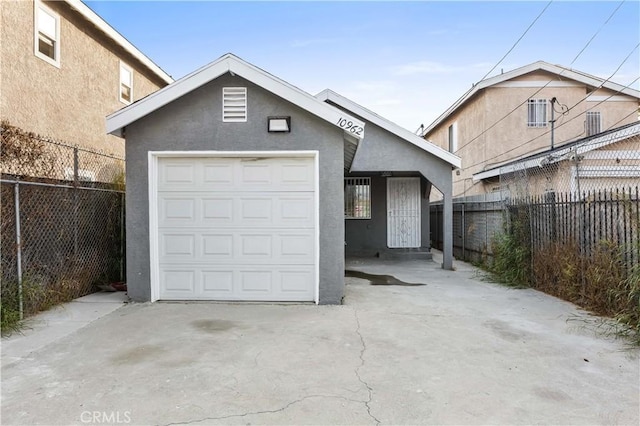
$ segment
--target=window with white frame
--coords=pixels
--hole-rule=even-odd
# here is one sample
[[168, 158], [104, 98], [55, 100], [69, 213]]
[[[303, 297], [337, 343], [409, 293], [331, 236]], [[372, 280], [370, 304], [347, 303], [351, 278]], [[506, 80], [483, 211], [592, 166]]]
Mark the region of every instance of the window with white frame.
[[528, 127], [547, 127], [547, 107], [548, 103], [546, 99], [528, 99], [528, 108], [527, 123]]
[[457, 134], [457, 123], [454, 123], [449, 126], [448, 131], [448, 140], [449, 152], [453, 153], [457, 151], [458, 147]]
[[223, 100], [223, 122], [247, 122], [247, 87], [224, 87], [222, 96]]
[[120, 74], [119, 97], [120, 101], [126, 104], [130, 104], [133, 100], [133, 70], [128, 66], [120, 61]]
[[371, 204], [370, 177], [363, 177], [361, 178], [344, 178], [344, 205], [345, 219], [371, 219]]
[[55, 66], [60, 67], [60, 16], [39, 2], [34, 2], [34, 47], [36, 56]]
[[586, 129], [586, 135], [589, 136], [594, 135], [601, 132], [601, 113], [594, 111], [586, 111], [586, 124], [585, 122]]

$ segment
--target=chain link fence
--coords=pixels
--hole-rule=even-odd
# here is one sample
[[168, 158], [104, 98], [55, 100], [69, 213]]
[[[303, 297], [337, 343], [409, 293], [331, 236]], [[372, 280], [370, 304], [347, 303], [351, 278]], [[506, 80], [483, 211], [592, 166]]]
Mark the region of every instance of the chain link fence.
[[640, 123], [633, 123], [579, 140], [500, 167], [500, 183], [505, 199], [506, 237], [512, 247], [519, 248], [522, 260], [517, 267], [524, 271], [530, 285], [549, 293], [577, 303], [584, 307], [605, 315], [617, 315], [623, 305], [639, 316], [638, 295], [640, 278]]
[[1, 222], [0, 248], [2, 267], [1, 295], [3, 325], [58, 304], [97, 291], [97, 285], [124, 280], [124, 159], [71, 146], [27, 132], [3, 122], [0, 127], [1, 137], [0, 163], [2, 170], [0, 186], [2, 203], [0, 208]]

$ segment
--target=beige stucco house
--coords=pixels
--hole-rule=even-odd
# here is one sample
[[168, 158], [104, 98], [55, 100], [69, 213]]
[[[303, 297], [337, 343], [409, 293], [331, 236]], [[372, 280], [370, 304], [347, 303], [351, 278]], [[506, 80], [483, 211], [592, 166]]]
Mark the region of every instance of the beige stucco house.
[[171, 83], [173, 79], [94, 12], [79, 0], [49, 1], [0, 1], [0, 81], [2, 89], [0, 99], [0, 118], [24, 130], [52, 138], [64, 143], [119, 156], [124, 156], [124, 139], [104, 133], [105, 116]]
[[637, 122], [640, 92], [616, 83], [575, 70], [540, 61], [481, 81], [475, 85], [430, 125], [424, 130], [423, 137], [439, 146], [449, 150], [462, 158], [462, 168], [453, 172], [453, 196], [476, 195], [496, 191], [500, 185], [497, 176], [477, 178], [478, 174], [502, 164], [552, 148], [552, 134], [553, 148], [630, 123]]

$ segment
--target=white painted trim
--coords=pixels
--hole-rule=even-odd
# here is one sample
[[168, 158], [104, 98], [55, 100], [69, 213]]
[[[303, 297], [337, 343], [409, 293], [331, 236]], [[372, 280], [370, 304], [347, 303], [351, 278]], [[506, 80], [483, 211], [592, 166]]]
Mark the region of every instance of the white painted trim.
[[[134, 100], [134, 70], [128, 65], [121, 60], [119, 61], [118, 78], [118, 95], [119, 101], [127, 105], [131, 104]], [[130, 73], [130, 81], [129, 83], [130, 95], [131, 101], [124, 100], [122, 96], [122, 87], [121, 89], [122, 81], [122, 68]]]
[[617, 159], [624, 160], [640, 160], [640, 151], [634, 150], [602, 150], [598, 151], [593, 151], [585, 153], [584, 156], [585, 159], [594, 160], [613, 160]]
[[508, 81], [500, 83], [493, 85], [493, 87], [504, 88], [525, 88], [558, 87], [581, 87], [584, 85], [576, 84], [575, 82], [563, 81], [548, 81], [531, 80], [527, 81]]
[[315, 302], [317, 306], [319, 304], [320, 282], [320, 219], [319, 221], [320, 211], [320, 189], [319, 184], [320, 180], [319, 165], [319, 151], [310, 151], [310, 153], [314, 153], [315, 160], [314, 169], [314, 176], [315, 184], [314, 189], [315, 193], [314, 198], [314, 202], [316, 207], [315, 212], [315, 236], [314, 234], [315, 242], [315, 278], [316, 282], [315, 289]]
[[[458, 131], [457, 120], [450, 125], [448, 129], [451, 128], [451, 139], [452, 140], [448, 141], [450, 146], [450, 152], [454, 153], [457, 152], [458, 148]], [[447, 136], [449, 137], [449, 132], [447, 132]]]
[[150, 301], [153, 302], [159, 300], [160, 287], [159, 258], [158, 199], [158, 158], [160, 157], [150, 150], [148, 153], [148, 169], [149, 229], [150, 286]]
[[98, 15], [80, 0], [64, 0], [71, 8], [75, 10], [85, 19], [96, 27], [126, 51], [134, 57], [166, 83], [169, 84], [173, 82], [173, 78], [170, 76], [126, 39]]
[[131, 123], [145, 116], [180, 97], [229, 72], [239, 76], [284, 99], [339, 128], [339, 120], [346, 119], [363, 129], [360, 135], [345, 130], [345, 133], [349, 134], [358, 139], [364, 138], [364, 122], [349, 115], [340, 110], [317, 99], [309, 94], [231, 54], [226, 54], [215, 61], [197, 70], [164, 88], [126, 107], [107, 116], [106, 123], [107, 133], [122, 137], [122, 129]]
[[[627, 95], [636, 99], [640, 99], [640, 91], [587, 74], [557, 65], [553, 65], [542, 61], [538, 61], [533, 63], [499, 75], [482, 80], [476, 84], [464, 94], [452, 105], [424, 130], [423, 135], [428, 135], [437, 127], [463, 105], [480, 90], [502, 83], [528, 73], [540, 70], [549, 72], [565, 79], [573, 80], [589, 86], [598, 87], [602, 86], [607, 89]], [[558, 80], [550, 80], [553, 82]]]
[[590, 95], [586, 98], [586, 102], [638, 102], [629, 96], [619, 95], [613, 95], [609, 96], [603, 95]]
[[[39, 0], [35, 0], [34, 3], [34, 21], [33, 25], [34, 43], [34, 52], [35, 56], [56, 67], [61, 68], [60, 55], [60, 46], [61, 22], [60, 15], [52, 10]], [[41, 9], [47, 14], [54, 18], [56, 23], [56, 33], [54, 43], [54, 53], [55, 59], [53, 59], [39, 51], [39, 32], [38, 21], [39, 9]]]
[[159, 276], [159, 241], [158, 218], [158, 158], [203, 157], [235, 158], [250, 157], [279, 158], [285, 157], [294, 158], [314, 158], [315, 178], [314, 188], [315, 214], [315, 294], [314, 299], [315, 303], [319, 304], [320, 262], [320, 232], [319, 219], [320, 213], [319, 194], [320, 190], [319, 167], [319, 150], [305, 150], [303, 151], [148, 151], [148, 175], [149, 219], [150, 297], [151, 302], [159, 300], [160, 287]]
[[461, 158], [450, 152], [430, 142], [399, 126], [341, 95], [328, 89], [327, 89], [316, 95], [316, 98], [324, 102], [331, 102], [353, 113], [410, 143], [450, 164], [454, 167], [461, 168]]

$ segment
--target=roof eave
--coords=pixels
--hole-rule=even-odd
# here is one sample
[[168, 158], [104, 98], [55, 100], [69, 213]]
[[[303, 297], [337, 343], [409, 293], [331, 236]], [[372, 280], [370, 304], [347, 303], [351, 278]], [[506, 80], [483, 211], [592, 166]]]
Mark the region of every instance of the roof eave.
[[315, 96], [324, 102], [329, 101], [334, 103], [357, 115], [362, 117], [374, 124], [416, 146], [448, 163], [455, 168], [461, 168], [461, 158], [418, 136], [392, 122], [365, 108], [351, 100], [329, 89], [326, 89]]
[[87, 6], [80, 0], [64, 0], [68, 5], [79, 13], [88, 21], [139, 61], [160, 79], [168, 84], [174, 82], [173, 78], [169, 75], [125, 38], [112, 27], [97, 14]]
[[538, 61], [524, 66], [493, 77], [488, 78], [477, 83], [451, 106], [424, 130], [422, 134], [427, 135], [455, 112], [479, 91], [486, 88], [537, 70], [541, 70], [555, 74], [561, 74], [565, 77], [575, 80], [594, 87], [603, 87], [640, 100], [640, 91], [612, 82], [604, 80], [598, 77], [575, 71], [571, 69], [541, 61]]
[[[198, 88], [228, 72], [241, 77], [325, 120], [338, 127], [342, 118], [352, 122], [354, 126], [365, 127], [365, 123], [317, 99], [311, 95], [242, 60], [231, 54], [226, 54], [217, 60], [193, 72], [170, 85], [126, 107], [107, 116], [106, 124], [107, 134], [122, 135], [122, 128], [160, 108], [178, 98]], [[360, 140], [364, 135], [364, 129], [360, 135], [352, 134], [343, 128], [346, 133]]]

